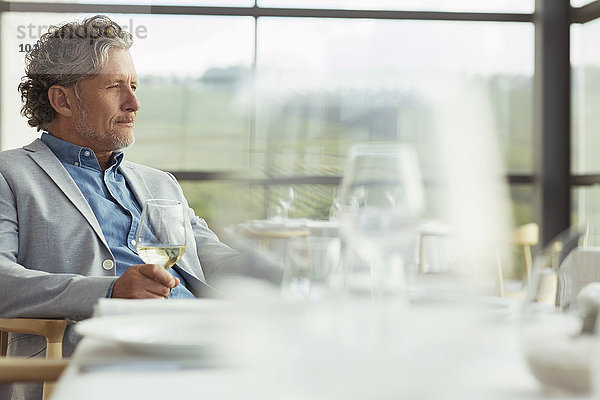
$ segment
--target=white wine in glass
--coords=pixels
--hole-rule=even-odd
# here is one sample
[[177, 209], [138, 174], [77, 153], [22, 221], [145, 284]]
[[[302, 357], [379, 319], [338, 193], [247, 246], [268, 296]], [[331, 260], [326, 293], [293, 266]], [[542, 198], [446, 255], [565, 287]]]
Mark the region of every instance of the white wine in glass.
[[186, 245], [185, 232], [185, 219], [183, 206], [180, 202], [172, 200], [156, 199], [150, 199], [145, 202], [142, 212], [136, 236], [136, 245], [138, 254], [143, 261], [148, 264], [155, 264], [161, 266], [166, 269], [171, 268], [184, 254]]
[[145, 262], [149, 264], [154, 264], [162, 266], [167, 269], [173, 266], [183, 255], [185, 251], [185, 246], [138, 246], [138, 253], [140, 257]]

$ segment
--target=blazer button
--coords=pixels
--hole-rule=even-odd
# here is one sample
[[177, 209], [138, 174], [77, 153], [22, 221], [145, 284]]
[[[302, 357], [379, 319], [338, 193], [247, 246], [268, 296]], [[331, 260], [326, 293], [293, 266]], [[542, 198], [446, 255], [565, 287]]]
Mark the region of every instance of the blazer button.
[[107, 259], [103, 261], [102, 266], [105, 270], [111, 270], [113, 268], [114, 264], [114, 263], [111, 259]]

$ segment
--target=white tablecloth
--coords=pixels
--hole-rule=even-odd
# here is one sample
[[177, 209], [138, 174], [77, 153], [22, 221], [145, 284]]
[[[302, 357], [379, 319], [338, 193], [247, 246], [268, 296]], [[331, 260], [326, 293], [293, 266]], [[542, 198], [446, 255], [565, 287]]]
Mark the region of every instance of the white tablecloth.
[[520, 352], [514, 307], [503, 308], [500, 304], [479, 304], [484, 309], [471, 314], [471, 308], [455, 312], [451, 306], [432, 303], [423, 303], [410, 307], [408, 324], [398, 336], [400, 346], [386, 354], [381, 348], [372, 350], [380, 357], [372, 357], [365, 340], [363, 348], [354, 347], [352, 351], [343, 351], [345, 341], [351, 343], [354, 338], [340, 336], [339, 343], [314, 338], [325, 337], [334, 338], [331, 328], [344, 323], [343, 312], [330, 313], [320, 308], [303, 321], [302, 334], [294, 338], [294, 331], [281, 328], [298, 311], [294, 307], [284, 313], [278, 310], [280, 320], [272, 320], [270, 326], [266, 318], [258, 331], [236, 332], [239, 338], [255, 339], [256, 354], [264, 353], [267, 364], [257, 368], [254, 359], [248, 358], [247, 365], [234, 367], [175, 364], [155, 356], [132, 352], [116, 344], [85, 338], [77, 349], [67, 370], [61, 378], [52, 399], [57, 400], [131, 399], [162, 400], [167, 398], [184, 399], [352, 399], [356, 398], [391, 399], [544, 399], [574, 398], [570, 394], [544, 391], [529, 371]]

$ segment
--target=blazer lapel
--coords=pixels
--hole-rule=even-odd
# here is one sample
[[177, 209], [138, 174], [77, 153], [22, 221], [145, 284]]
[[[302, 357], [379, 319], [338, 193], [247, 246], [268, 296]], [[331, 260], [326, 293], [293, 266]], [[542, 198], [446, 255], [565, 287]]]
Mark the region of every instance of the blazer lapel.
[[94, 214], [85, 198], [72, 178], [60, 162], [52, 152], [40, 139], [37, 139], [29, 145], [23, 147], [29, 152], [30, 156], [47, 174], [81, 213], [92, 227], [98, 236], [107, 248], [109, 247], [98, 222]]
[[152, 194], [149, 189], [145, 183], [143, 178], [137, 170], [126, 161], [124, 160], [121, 164], [120, 169], [127, 182], [134, 194], [139, 204], [140, 208], [142, 208], [146, 200], [153, 198]]

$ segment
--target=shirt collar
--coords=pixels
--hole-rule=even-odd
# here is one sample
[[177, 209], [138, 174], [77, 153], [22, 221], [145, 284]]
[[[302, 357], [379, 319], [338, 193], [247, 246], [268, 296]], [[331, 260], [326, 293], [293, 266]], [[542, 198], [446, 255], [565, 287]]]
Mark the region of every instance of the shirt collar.
[[[46, 132], [44, 132], [41, 137], [42, 142], [46, 144], [54, 154], [62, 163], [74, 165], [79, 167], [84, 166], [90, 167], [99, 170], [101, 170], [97, 159], [94, 152], [90, 148], [78, 146], [78, 145], [60, 139]], [[108, 169], [114, 169], [114, 172], [119, 167], [123, 159], [123, 151], [115, 151], [111, 156], [111, 165]]]

